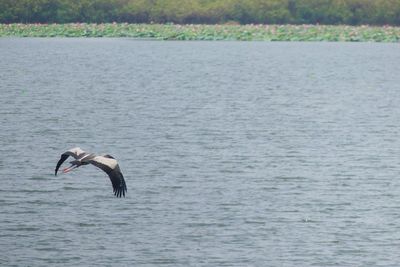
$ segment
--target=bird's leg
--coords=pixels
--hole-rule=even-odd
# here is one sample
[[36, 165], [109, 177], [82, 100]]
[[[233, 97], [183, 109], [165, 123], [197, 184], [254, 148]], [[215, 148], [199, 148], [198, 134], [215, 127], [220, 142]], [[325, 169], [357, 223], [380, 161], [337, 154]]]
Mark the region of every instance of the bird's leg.
[[78, 165], [71, 165], [70, 167], [63, 169], [63, 173], [66, 173], [78, 167]]

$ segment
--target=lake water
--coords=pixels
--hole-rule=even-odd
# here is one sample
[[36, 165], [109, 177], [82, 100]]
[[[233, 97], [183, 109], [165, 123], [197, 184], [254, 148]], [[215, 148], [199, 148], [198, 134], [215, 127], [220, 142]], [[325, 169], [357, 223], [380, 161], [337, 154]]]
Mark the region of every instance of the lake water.
[[[127, 39], [3, 39], [0, 44], [0, 265], [5, 266], [360, 266], [400, 266], [400, 53], [399, 44], [351, 43], [187, 42], [142, 41]], [[70, 173], [54, 176], [54, 169], [61, 153], [76, 145], [90, 152], [111, 154], [118, 159], [128, 187], [127, 198], [114, 198], [108, 176], [94, 166], [82, 167]]]

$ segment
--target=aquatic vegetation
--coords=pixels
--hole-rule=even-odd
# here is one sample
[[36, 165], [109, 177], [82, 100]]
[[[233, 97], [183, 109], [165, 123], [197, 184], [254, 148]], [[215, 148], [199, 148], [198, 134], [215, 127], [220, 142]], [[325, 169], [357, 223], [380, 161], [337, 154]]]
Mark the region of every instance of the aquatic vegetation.
[[139, 24], [117, 23], [96, 24], [76, 23], [71, 24], [0, 24], [0, 37], [8, 37], [12, 36], [17, 37], [117, 37], [148, 38], [160, 40], [232, 40], [255, 41], [343, 41], [376, 42], [400, 42], [400, 27], [388, 26], [358, 26], [336, 25], [329, 26], [325, 25], [256, 25], [252, 24], [246, 25], [233, 25], [229, 24], [215, 25], [190, 24], [186, 25], [172, 24]]

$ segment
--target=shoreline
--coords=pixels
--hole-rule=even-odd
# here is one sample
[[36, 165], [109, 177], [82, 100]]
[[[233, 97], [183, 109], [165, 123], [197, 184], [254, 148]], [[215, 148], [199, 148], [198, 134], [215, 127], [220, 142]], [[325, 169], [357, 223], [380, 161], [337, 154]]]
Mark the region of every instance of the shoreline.
[[315, 41], [338, 42], [387, 42], [396, 43], [400, 42], [400, 27], [394, 26], [370, 26], [366, 25], [360, 26], [338, 25], [273, 25], [255, 24], [243, 25], [221, 24], [214, 25], [194, 24], [180, 25], [182, 24], [144, 24], [110, 23], [93, 24], [83, 23], [70, 23], [68, 24], [0, 24], [0, 37], [80, 37], [84, 38], [101, 37], [123, 37], [156, 40], [182, 40], [231, 41]]

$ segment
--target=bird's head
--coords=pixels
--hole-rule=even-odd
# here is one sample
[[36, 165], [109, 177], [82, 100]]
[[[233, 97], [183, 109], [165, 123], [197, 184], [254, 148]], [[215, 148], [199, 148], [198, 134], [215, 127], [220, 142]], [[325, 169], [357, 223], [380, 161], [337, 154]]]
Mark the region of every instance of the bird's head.
[[67, 173], [76, 168], [80, 167], [82, 164], [82, 162], [78, 160], [75, 160], [70, 162], [71, 164], [72, 165], [67, 168], [64, 168], [63, 171], [63, 173]]

